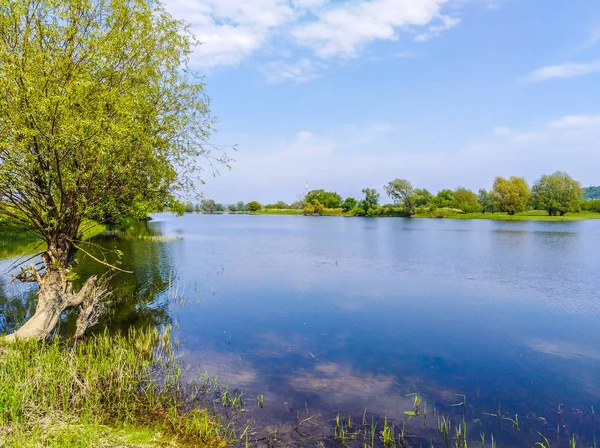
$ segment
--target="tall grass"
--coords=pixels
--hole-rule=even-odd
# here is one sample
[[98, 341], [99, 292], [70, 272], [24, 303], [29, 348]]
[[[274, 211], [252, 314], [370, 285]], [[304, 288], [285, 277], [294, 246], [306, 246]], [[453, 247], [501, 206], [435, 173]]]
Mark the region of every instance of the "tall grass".
[[221, 423], [216, 411], [200, 407], [200, 397], [208, 391], [201, 383], [186, 386], [182, 379], [182, 370], [172, 352], [169, 332], [161, 334], [155, 329], [143, 330], [131, 329], [126, 336], [105, 334], [94, 336], [74, 346], [68, 346], [58, 340], [48, 343], [29, 341], [18, 341], [12, 344], [0, 344], [0, 447], [48, 446], [54, 447], [121, 446], [164, 446], [167, 440], [170, 446], [190, 446], [223, 447], [231, 434]]

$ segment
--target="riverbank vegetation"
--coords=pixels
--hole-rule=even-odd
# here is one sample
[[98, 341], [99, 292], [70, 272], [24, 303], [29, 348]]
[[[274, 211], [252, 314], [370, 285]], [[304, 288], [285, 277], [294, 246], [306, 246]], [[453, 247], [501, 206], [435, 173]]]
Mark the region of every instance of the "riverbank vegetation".
[[222, 424], [221, 416], [203, 401], [218, 387], [209, 380], [184, 382], [182, 367], [173, 353], [169, 328], [160, 333], [155, 329], [138, 330], [132, 329], [125, 335], [98, 334], [72, 345], [62, 342], [57, 337], [51, 342], [41, 342], [34, 340], [19, 340], [9, 344], [0, 339], [0, 447], [95, 447], [102, 446], [155, 447], [161, 446], [222, 447], [234, 436], [234, 432]]
[[256, 201], [246, 204], [239, 202], [226, 207], [208, 200], [194, 206], [190, 203], [186, 203], [186, 210], [208, 213], [249, 213], [322, 216], [374, 216], [401, 217], [512, 220], [578, 220], [600, 218], [600, 198], [595, 199], [600, 193], [600, 187], [581, 188], [580, 183], [561, 171], [548, 175], [543, 175], [530, 187], [523, 177], [496, 177], [491, 190], [481, 189], [476, 193], [466, 188], [445, 189], [433, 194], [426, 189], [416, 188], [407, 179], [396, 179], [384, 185], [384, 191], [393, 202], [380, 205], [381, 195], [376, 189], [366, 188], [362, 190], [363, 198], [343, 197], [337, 193], [319, 189], [308, 192], [304, 198], [289, 205], [284, 201], [263, 205]]

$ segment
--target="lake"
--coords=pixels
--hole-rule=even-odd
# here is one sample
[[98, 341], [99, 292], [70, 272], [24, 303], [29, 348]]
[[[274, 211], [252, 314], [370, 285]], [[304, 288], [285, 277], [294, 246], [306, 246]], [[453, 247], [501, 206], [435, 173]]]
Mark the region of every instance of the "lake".
[[[330, 444], [337, 413], [357, 420], [375, 418], [381, 430], [384, 417], [395, 423], [398, 434], [402, 423], [417, 446], [431, 439], [439, 446], [436, 418], [443, 414], [469, 423], [469, 441], [481, 444], [480, 433], [494, 434], [499, 446], [531, 446], [545, 435], [554, 446], [567, 446], [570, 435], [578, 435], [578, 446], [589, 446], [600, 433], [594, 410], [600, 410], [600, 221], [564, 222], [504, 222], [477, 220], [455, 220], [187, 214], [183, 218], [161, 213], [118, 236], [104, 236], [96, 241], [104, 247], [123, 251], [121, 268], [134, 270], [135, 274], [117, 274], [111, 280], [120, 293], [119, 305], [102, 324], [122, 328], [132, 325], [173, 325], [180, 352], [191, 366], [219, 377], [233, 391], [242, 391], [251, 418], [266, 437], [276, 430], [282, 445], [315, 446], [318, 439]], [[3, 285], [4, 326], [25, 315], [31, 304], [32, 292], [27, 286], [11, 284], [5, 274]], [[81, 255], [79, 269], [82, 276], [102, 269]], [[419, 416], [413, 417], [415, 393], [421, 398]], [[258, 394], [264, 395], [264, 409], [255, 405]], [[14, 261], [14, 257], [2, 260], [3, 270]], [[425, 402], [430, 421], [422, 421]], [[68, 315], [62, 329], [73, 324]]]

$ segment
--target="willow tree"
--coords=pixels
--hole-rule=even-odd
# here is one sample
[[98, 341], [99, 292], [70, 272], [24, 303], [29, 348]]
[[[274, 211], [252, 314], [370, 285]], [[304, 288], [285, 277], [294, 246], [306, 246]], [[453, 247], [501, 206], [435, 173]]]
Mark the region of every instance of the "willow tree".
[[536, 181], [532, 188], [533, 201], [538, 209], [547, 211], [550, 217], [559, 214], [563, 216], [568, 212], [576, 212], [580, 211], [580, 202], [583, 196], [583, 190], [579, 182], [570, 177], [567, 173], [558, 171], [550, 175], [542, 175], [540, 179]]
[[226, 155], [207, 144], [213, 125], [202, 80], [186, 67], [196, 42], [184, 24], [170, 16], [158, 1], [149, 0], [0, 0], [0, 215], [16, 221], [40, 236], [48, 247], [42, 254], [42, 263], [24, 268], [17, 277], [22, 281], [38, 282], [39, 290], [35, 314], [11, 338], [44, 338], [50, 334], [65, 309], [76, 307], [80, 308], [79, 335], [94, 318], [101, 290], [95, 277], [89, 278], [78, 292], [72, 285], [74, 253], [82, 247], [82, 225], [89, 220], [105, 221], [120, 217], [142, 217], [176, 203], [178, 195], [193, 188], [204, 163], [210, 166], [228, 162]]

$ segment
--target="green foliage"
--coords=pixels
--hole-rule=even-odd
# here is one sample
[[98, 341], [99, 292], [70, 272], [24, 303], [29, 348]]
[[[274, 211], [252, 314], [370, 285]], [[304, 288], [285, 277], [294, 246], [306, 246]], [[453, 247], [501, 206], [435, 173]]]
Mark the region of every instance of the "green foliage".
[[580, 205], [582, 210], [586, 211], [595, 212], [600, 212], [600, 199], [593, 199], [591, 200], [587, 200], [581, 201]]
[[587, 200], [590, 199], [600, 199], [600, 186], [591, 186], [583, 189], [584, 193], [583, 199]]
[[436, 207], [441, 208], [445, 208], [452, 207], [454, 200], [454, 192], [449, 189], [445, 189], [438, 192], [435, 198], [433, 198], [432, 202]]
[[509, 179], [501, 177], [496, 177], [493, 188], [490, 194], [494, 205], [495, 209], [506, 212], [510, 215], [514, 215], [516, 213], [526, 211], [531, 195], [528, 184], [524, 178], [514, 176]]
[[358, 206], [358, 202], [355, 198], [349, 197], [343, 201], [341, 205], [342, 209], [344, 212], [348, 212], [349, 210], [353, 209]]
[[314, 199], [311, 201], [306, 203], [303, 209], [303, 214], [306, 215], [323, 215], [325, 207], [318, 200]]
[[238, 212], [242, 212], [247, 211], [247, 207], [245, 203], [242, 201], [238, 201], [236, 205], [236, 207]]
[[490, 212], [494, 212], [492, 196], [486, 189], [480, 189], [477, 196], [480, 207], [480, 211], [483, 213]]
[[213, 125], [202, 80], [185, 68], [196, 42], [183, 23], [170, 16], [159, 2], [144, 0], [109, 1], [0, 0], [0, 186], [0, 214], [12, 217], [38, 233], [49, 244], [48, 252], [60, 266], [68, 265], [74, 248], [68, 241], [77, 240], [82, 220], [115, 221], [121, 217], [143, 218], [168, 206], [180, 211], [174, 194], [192, 189], [201, 169], [200, 162], [205, 157], [212, 165], [229, 162], [225, 154], [211, 154], [212, 146], [204, 146], [211, 134]]
[[414, 192], [414, 197], [415, 207], [420, 207], [429, 205], [432, 201], [434, 197], [433, 196], [428, 190], [424, 189], [415, 189]]
[[395, 179], [387, 184], [384, 188], [387, 194], [393, 199], [396, 204], [402, 204], [405, 213], [411, 216], [415, 213], [416, 199], [415, 191], [410, 182], [404, 179]]
[[[187, 385], [181, 374], [183, 369], [174, 356], [171, 339], [168, 332], [161, 335], [154, 328], [147, 330], [130, 330], [127, 336], [102, 334], [83, 341], [72, 347], [64, 345], [57, 339], [50, 343], [39, 343], [35, 341], [21, 341], [5, 346], [0, 342], [1, 357], [0, 370], [0, 437], [4, 446], [86, 447], [105, 446], [192, 446], [225, 447], [227, 430], [220, 422], [216, 412], [199, 408], [198, 403], [210, 389]], [[149, 444], [132, 444], [134, 434]], [[127, 432], [116, 429], [129, 427]]]
[[378, 204], [380, 195], [375, 189], [366, 188], [361, 191], [366, 197], [360, 202], [360, 207], [365, 215], [368, 211], [368, 210], [372, 208]]
[[290, 208], [295, 210], [299, 210], [303, 209], [306, 204], [306, 201], [301, 199], [294, 201], [290, 206]]
[[476, 194], [470, 190], [460, 187], [458, 187], [453, 194], [453, 201], [452, 205], [453, 207], [461, 210], [465, 213], [474, 213], [480, 211], [480, 205]]
[[238, 211], [238, 209], [237, 204], [229, 204], [227, 208], [228, 208], [228, 211], [234, 213]]
[[257, 212], [261, 210], [262, 210], [262, 206], [259, 202], [255, 201], [252, 201], [247, 204], [246, 205], [246, 210], [250, 212]]
[[375, 206], [369, 208], [366, 213], [366, 216], [372, 217], [373, 216], [379, 216], [384, 214], [385, 212], [385, 208], [377, 204], [373, 205]]
[[307, 203], [312, 203], [315, 199], [326, 208], [339, 208], [341, 205], [342, 199], [340, 195], [335, 192], [328, 192], [322, 189], [310, 191], [307, 195], [305, 199]]
[[203, 199], [200, 205], [202, 212], [210, 214], [212, 214], [216, 213], [217, 209], [214, 200], [210, 199]]
[[532, 186], [532, 197], [535, 207], [540, 210], [546, 210], [550, 216], [555, 216], [558, 214], [563, 217], [568, 211], [575, 212], [580, 210], [579, 206], [583, 191], [579, 182], [571, 178], [567, 173], [558, 171], [550, 175], [544, 175]]
[[265, 206], [265, 209], [277, 209], [281, 210], [290, 209], [290, 206], [286, 203], [283, 201], [278, 201], [274, 204], [269, 204]]

